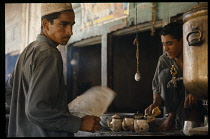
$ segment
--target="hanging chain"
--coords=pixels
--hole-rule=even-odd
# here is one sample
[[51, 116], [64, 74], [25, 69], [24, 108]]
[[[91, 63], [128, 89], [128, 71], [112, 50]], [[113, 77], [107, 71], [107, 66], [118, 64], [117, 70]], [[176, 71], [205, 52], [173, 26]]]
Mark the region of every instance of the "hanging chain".
[[135, 80], [138, 81], [140, 80], [141, 76], [139, 72], [139, 40], [138, 35], [137, 31], [138, 33], [137, 24], [137, 2], [136, 5], [136, 36], [133, 43], [136, 47], [136, 52], [137, 66], [137, 73], [135, 75]]
[[136, 37], [138, 37], [137, 30], [138, 32], [137, 27], [137, 2], [136, 5]]
[[136, 4], [136, 37], [134, 41], [134, 45], [136, 45], [136, 52], [137, 66], [137, 73], [139, 73], [139, 66], [138, 68], [139, 62], [139, 40], [138, 35], [137, 31], [138, 33], [137, 24], [137, 2]]
[[136, 52], [137, 66], [137, 73], [139, 73], [139, 65], [138, 67], [139, 63], [139, 39], [136, 37], [134, 41], [136, 46]]

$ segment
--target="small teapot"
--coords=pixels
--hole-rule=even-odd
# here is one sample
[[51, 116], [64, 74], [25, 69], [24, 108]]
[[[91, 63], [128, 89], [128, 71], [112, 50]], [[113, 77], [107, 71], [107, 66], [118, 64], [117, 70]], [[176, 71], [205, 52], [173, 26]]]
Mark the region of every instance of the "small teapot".
[[134, 115], [134, 119], [135, 117], [134, 122], [134, 128], [135, 132], [141, 133], [142, 132], [147, 132], [149, 129], [149, 125], [147, 119], [144, 119], [144, 116], [142, 114], [138, 113]]
[[107, 117], [107, 124], [109, 128], [113, 131], [116, 131], [117, 132], [122, 130], [122, 118], [117, 114], [116, 114], [112, 116], [112, 120], [110, 123], [110, 121]]
[[134, 131], [134, 118], [129, 117], [128, 119], [128, 117], [124, 117], [123, 119], [122, 126], [125, 131]]

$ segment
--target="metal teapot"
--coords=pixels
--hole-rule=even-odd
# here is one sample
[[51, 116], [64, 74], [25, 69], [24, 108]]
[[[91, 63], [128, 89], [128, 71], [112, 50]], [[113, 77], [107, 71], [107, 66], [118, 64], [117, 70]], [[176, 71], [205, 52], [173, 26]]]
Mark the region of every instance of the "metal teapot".
[[142, 132], [146, 132], [150, 129], [149, 128], [148, 120], [144, 118], [142, 114], [137, 113], [137, 114], [134, 115], [134, 119], [135, 117], [134, 122], [134, 128], [135, 132], [141, 133]]
[[113, 131], [119, 132], [117, 131], [122, 131], [122, 121], [123, 121], [121, 117], [117, 114], [116, 114], [112, 116], [112, 121], [110, 121], [107, 117], [107, 124], [109, 128]]
[[130, 117], [124, 117], [123, 120], [122, 124], [122, 128], [126, 131], [134, 131], [134, 118]]

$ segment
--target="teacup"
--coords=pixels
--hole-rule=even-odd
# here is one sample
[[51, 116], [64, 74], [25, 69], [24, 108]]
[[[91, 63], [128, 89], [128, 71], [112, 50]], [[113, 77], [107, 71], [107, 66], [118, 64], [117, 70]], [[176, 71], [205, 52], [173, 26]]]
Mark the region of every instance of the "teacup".
[[196, 127], [196, 126], [195, 122], [191, 121], [186, 121], [184, 122], [183, 133], [188, 136], [189, 136], [189, 129], [191, 129], [195, 127]]

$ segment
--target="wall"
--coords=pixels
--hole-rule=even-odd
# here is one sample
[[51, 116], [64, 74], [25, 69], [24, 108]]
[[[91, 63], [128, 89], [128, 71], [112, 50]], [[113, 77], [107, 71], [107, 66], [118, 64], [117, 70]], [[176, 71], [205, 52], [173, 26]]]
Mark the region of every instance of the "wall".
[[41, 15], [40, 8], [40, 4], [38, 3], [34, 4], [24, 3], [16, 3], [18, 4], [12, 3], [9, 3], [5, 4], [5, 31], [6, 35], [5, 40], [6, 38], [6, 43], [5, 52], [6, 54], [14, 51], [18, 51], [18, 49], [20, 54], [26, 46], [27, 45], [32, 41], [33, 41], [37, 34], [40, 33], [40, 27], [41, 23], [40, 19]]
[[17, 58], [19, 55], [28, 44], [36, 38], [36, 36], [40, 31], [40, 24], [41, 26], [40, 19], [40, 5], [39, 3], [35, 4], [23, 3], [8, 3], [6, 4], [5, 5], [5, 80], [6, 80], [12, 71], [15, 65]]
[[[21, 52], [26, 46], [29, 42], [33, 41], [36, 36], [40, 31], [40, 9], [41, 3], [5, 3], [5, 23], [6, 41], [5, 54], [15, 51], [19, 50]], [[111, 22], [105, 23], [95, 26], [88, 28], [82, 29], [82, 20], [81, 3], [72, 3], [74, 9], [76, 14], [76, 20], [75, 18], [76, 23], [73, 30], [74, 34], [69, 42], [71, 44], [91, 37], [109, 33], [116, 30], [131, 26], [136, 23], [135, 18], [135, 3], [129, 3], [129, 17], [116, 20], [114, 20]], [[170, 17], [176, 15], [185, 11], [189, 8], [197, 4], [197, 2], [157, 2], [157, 20], [164, 20], [163, 25], [167, 24], [170, 20]], [[147, 3], [137, 3], [137, 13], [138, 11], [137, 24], [151, 21], [151, 3], [149, 2]]]
[[[107, 39], [107, 35], [112, 32], [125, 29], [131, 27], [135, 28], [135, 24], [139, 24], [138, 25], [146, 23], [149, 23], [149, 25], [152, 18], [151, 9], [152, 4], [148, 2], [149, 3], [129, 3], [128, 16], [123, 18], [119, 18], [110, 22], [103, 22], [100, 24], [87, 28], [83, 28], [82, 25], [82, 19], [84, 18], [82, 14], [81, 7], [77, 2], [76, 6], [77, 4], [76, 13], [76, 23], [74, 29], [74, 34], [69, 42], [69, 47], [73, 46], [77, 47], [87, 45], [91, 45], [89, 44], [95, 42], [97, 43], [101, 43], [102, 51], [102, 65], [101, 69], [102, 73], [101, 77], [102, 81], [102, 85], [107, 86], [108, 79], [107, 66], [107, 43], [109, 40]], [[170, 22], [170, 17], [174, 16], [178, 14], [182, 13], [192, 6], [198, 4], [195, 2], [158, 2], [157, 1], [156, 6], [157, 11], [156, 20], [161, 21], [162, 26]], [[136, 4], [137, 6], [137, 11], [138, 15], [137, 19], [137, 23], [136, 22], [135, 17], [136, 19]], [[143, 28], [138, 28], [139, 31], [144, 30]], [[98, 38], [99, 35], [100, 36], [98, 41], [93, 38]], [[96, 4], [92, 4], [93, 6]]]
[[21, 46], [21, 31], [22, 15], [22, 5], [20, 4], [5, 4], [5, 41], [6, 45], [5, 50], [5, 54], [17, 51], [19, 51]]
[[[6, 60], [8, 55], [11, 53], [17, 55], [22, 52], [25, 47], [32, 41], [36, 38], [36, 36], [40, 31], [40, 9], [41, 3], [6, 3], [5, 6], [5, 40], [5, 57], [6, 65], [5, 69], [7, 72], [8, 68], [6, 67], [14, 67], [14, 65], [7, 62], [10, 62]], [[136, 24], [135, 17], [136, 3], [128, 3], [128, 15], [122, 18], [118, 18], [109, 22], [104, 22], [98, 25], [87, 28], [82, 28], [82, 14], [81, 3], [72, 3], [76, 16], [76, 23], [73, 29], [74, 34], [69, 42], [69, 46], [77, 46], [78, 42], [81, 43], [89, 39], [91, 40], [85, 44], [92, 43], [91, 38], [101, 37], [95, 42], [100, 42], [102, 47], [101, 51], [102, 57], [101, 62], [102, 60], [102, 84], [107, 85], [107, 39], [107, 34], [127, 27], [131, 27]], [[187, 9], [197, 4], [197, 2], [156, 2], [157, 10], [156, 20], [162, 20], [162, 26], [170, 22], [170, 17], [182, 13]], [[141, 24], [147, 22], [148, 24], [151, 20], [151, 3], [149, 2], [147, 3], [137, 3], [137, 9], [138, 15], [137, 20], [137, 24]], [[65, 46], [61, 46], [57, 47], [61, 50], [64, 62], [64, 72], [66, 78], [66, 71], [67, 45]]]
[[[158, 44], [158, 38], [157, 33], [154, 39], [149, 35], [152, 28], [152, 2], [138, 3], [118, 4], [110, 4], [110, 8], [104, 7], [104, 9], [97, 9], [98, 3], [88, 3], [89, 9], [85, 9], [85, 3], [71, 3], [75, 12], [75, 23], [73, 30], [74, 34], [69, 41], [67, 45], [59, 45], [58, 48], [61, 52], [64, 64], [64, 76], [68, 87], [75, 86], [71, 79], [73, 75], [68, 70], [72, 68], [70, 63], [73, 53], [69, 53], [69, 50], [76, 47], [81, 48], [87, 46], [91, 47], [96, 46], [101, 48], [97, 50], [97, 54], [99, 54], [98, 50], [100, 50], [101, 57], [97, 55], [99, 61], [101, 59], [100, 66], [96, 66], [102, 70], [96, 70], [98, 74], [88, 78], [88, 81], [92, 81], [92, 78], [103, 86], [111, 86], [113, 90], [118, 93], [118, 97], [113, 102], [109, 110], [112, 112], [135, 112], [137, 111], [142, 112], [152, 101], [151, 82], [157, 59], [162, 53], [160, 49], [154, 48], [154, 44]], [[36, 38], [37, 34], [40, 34], [41, 22], [40, 3], [7, 3], [5, 6], [5, 73], [5, 80], [12, 71], [18, 56], [28, 44]], [[155, 21], [155, 31], [170, 22], [175, 16], [180, 15], [193, 6], [197, 4], [197, 2], [157, 2], [156, 4]], [[143, 80], [139, 82], [134, 81], [135, 65], [135, 51], [134, 47], [132, 43], [136, 30], [143, 36], [147, 36], [147, 38], [141, 41], [141, 49], [145, 50], [141, 52], [141, 56], [145, 56], [141, 60], [141, 70]], [[73, 98], [79, 95], [77, 91], [73, 91], [73, 96], [68, 96], [68, 98]], [[84, 77], [80, 83], [87, 82], [87, 77]], [[112, 59], [109, 58], [110, 53], [109, 49], [112, 49]], [[109, 71], [114, 72], [112, 77], [110, 80]], [[77, 74], [81, 76], [91, 75], [86, 72], [85, 74]], [[96, 78], [97, 75], [101, 73], [101, 78]], [[99, 23], [94, 24], [95, 18]], [[91, 61], [96, 57], [91, 57], [89, 56]], [[156, 50], [150, 53], [150, 49]], [[90, 48], [91, 54], [95, 55]], [[154, 42], [146, 43], [150, 40]], [[136, 9], [137, 11], [137, 21], [136, 18]], [[108, 66], [113, 63], [111, 68]], [[106, 14], [110, 12], [112, 13], [110, 15]], [[120, 8], [120, 12], [116, 10]], [[161, 47], [161, 43], [157, 46]], [[132, 50], [128, 48], [132, 46]], [[92, 69], [88, 69], [91, 73]], [[86, 52], [83, 51], [84, 56]], [[93, 17], [97, 15], [99, 17]], [[85, 22], [87, 26], [84, 26]]]
[[[119, 19], [112, 22], [104, 23], [99, 24], [99, 25], [88, 28], [83, 29], [81, 25], [82, 25], [82, 17], [81, 8], [79, 4], [75, 4], [79, 7], [76, 8], [76, 23], [74, 29], [74, 34], [69, 42], [70, 44], [79, 41], [95, 36], [96, 36], [109, 33], [125, 27], [128, 27], [133, 25], [133, 23], [136, 23], [135, 18], [136, 14], [135, 13], [136, 9], [135, 7], [136, 3], [129, 3], [129, 16], [126, 18]], [[170, 22], [170, 17], [176, 15], [185, 11], [189, 8], [197, 4], [197, 2], [158, 2], [156, 3], [157, 9], [157, 20], [163, 20], [163, 25], [168, 24], [166, 23]], [[137, 24], [151, 21], [151, 2], [147, 2], [149, 3], [137, 3], [137, 9], [138, 15], [137, 20]]]

